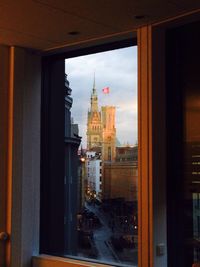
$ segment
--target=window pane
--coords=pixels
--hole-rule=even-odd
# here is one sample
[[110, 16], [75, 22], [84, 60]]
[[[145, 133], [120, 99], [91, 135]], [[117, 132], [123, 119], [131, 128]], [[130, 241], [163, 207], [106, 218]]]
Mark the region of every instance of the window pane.
[[167, 101], [167, 110], [170, 115], [168, 118], [168, 169], [168, 227], [168, 262], [169, 266], [196, 267], [200, 265], [200, 123], [200, 77], [198, 68], [200, 59], [199, 47], [200, 43], [199, 35], [200, 23], [193, 23], [170, 30], [167, 34], [167, 87], [167, 93], [168, 97]]
[[137, 143], [137, 47], [130, 47], [65, 60], [65, 81], [66, 90], [65, 101], [65, 160], [66, 210], [66, 256], [70, 256], [123, 266], [137, 266], [138, 234], [137, 185], [138, 168]]
[[[200, 264], [200, 127], [199, 123], [200, 117], [200, 93], [199, 89], [200, 83], [199, 73], [198, 69], [200, 56], [195, 54], [199, 49], [200, 42], [199, 39], [199, 22], [197, 25], [190, 28], [190, 33], [186, 32], [186, 37], [194, 38], [194, 45], [193, 42], [189, 45], [184, 45], [182, 49], [184, 63], [181, 69], [181, 73], [183, 81], [182, 89], [183, 95], [183, 115], [184, 119], [183, 126], [184, 131], [183, 138], [183, 145], [184, 151], [183, 166], [184, 188], [184, 240], [185, 262], [185, 267], [190, 267], [194, 263]], [[198, 32], [194, 30], [198, 28]]]

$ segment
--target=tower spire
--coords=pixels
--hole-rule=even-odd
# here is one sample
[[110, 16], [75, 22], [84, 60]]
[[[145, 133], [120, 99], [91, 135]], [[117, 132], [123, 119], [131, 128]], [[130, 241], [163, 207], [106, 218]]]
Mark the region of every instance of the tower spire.
[[94, 73], [94, 77], [93, 88], [95, 88], [95, 71]]
[[87, 127], [87, 149], [89, 149], [89, 150], [94, 147], [100, 147], [101, 145], [101, 112], [99, 111], [98, 104], [98, 97], [96, 87], [95, 71], [94, 73], [93, 78], [93, 86], [90, 100], [91, 106], [88, 112]]
[[95, 73], [94, 71], [94, 76], [93, 87], [91, 97], [91, 111], [98, 111], [98, 98], [96, 89], [95, 84]]

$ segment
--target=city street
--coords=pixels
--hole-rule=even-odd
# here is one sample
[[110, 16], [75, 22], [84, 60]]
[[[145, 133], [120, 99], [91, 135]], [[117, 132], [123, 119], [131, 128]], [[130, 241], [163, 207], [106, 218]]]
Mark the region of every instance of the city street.
[[[130, 265], [127, 261], [126, 265], [124, 261], [122, 265], [122, 263], [113, 248], [111, 244], [110, 239], [113, 234], [113, 233], [109, 226], [109, 220], [105, 213], [103, 211], [99, 210], [99, 206], [94, 205], [90, 205], [86, 203], [85, 206], [88, 210], [94, 213], [99, 219], [102, 225], [100, 228], [94, 230], [93, 233], [93, 241], [98, 251], [98, 259], [105, 262], [110, 262], [119, 263], [121, 267], [122, 266], [130, 266]], [[137, 258], [137, 252], [135, 251], [134, 250], [133, 257]], [[131, 265], [132, 267], [137, 267], [137, 265]], [[135, 264], [137, 264], [136, 261]]]
[[108, 226], [107, 221], [104, 214], [102, 214], [97, 207], [90, 205], [86, 204], [86, 208], [95, 214], [99, 219], [102, 225], [103, 226], [96, 230], [95, 230], [93, 235], [94, 239], [94, 242], [99, 254], [99, 259], [101, 260], [112, 261], [116, 261], [117, 259], [117, 255], [114, 254], [114, 252], [110, 246], [109, 247], [108, 241], [110, 238], [112, 234], [112, 233], [109, 227]]

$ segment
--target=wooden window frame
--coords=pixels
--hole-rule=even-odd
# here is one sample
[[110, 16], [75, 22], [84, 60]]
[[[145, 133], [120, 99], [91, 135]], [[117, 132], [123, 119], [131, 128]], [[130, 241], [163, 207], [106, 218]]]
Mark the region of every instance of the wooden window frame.
[[[1, 57], [0, 64], [0, 71], [1, 75], [0, 84], [0, 146], [1, 150], [0, 159], [0, 209], [1, 213], [0, 224], [0, 232], [4, 232], [8, 234], [9, 238], [11, 230], [10, 223], [10, 215], [11, 207], [10, 209], [11, 201], [11, 167], [10, 160], [12, 157], [12, 148], [11, 150], [12, 142], [12, 100], [12, 71], [11, 73], [12, 65], [12, 51], [8, 47], [0, 45], [0, 50]], [[9, 260], [10, 242], [6, 241], [0, 241], [0, 266], [4, 266], [9, 264]], [[10, 74], [10, 79], [8, 78]]]

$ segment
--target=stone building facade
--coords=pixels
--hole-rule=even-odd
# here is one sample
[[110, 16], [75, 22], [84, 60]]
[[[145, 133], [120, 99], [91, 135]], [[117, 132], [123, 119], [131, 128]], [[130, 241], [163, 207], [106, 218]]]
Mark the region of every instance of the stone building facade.
[[98, 99], [97, 92], [95, 86], [95, 81], [94, 83], [91, 96], [91, 103], [90, 101], [91, 106], [90, 110], [88, 112], [87, 131], [87, 150], [91, 150], [93, 148], [101, 147], [102, 143], [102, 128], [101, 117], [101, 113], [99, 110], [98, 103]]
[[116, 151], [115, 153], [116, 147], [116, 139], [115, 116], [115, 106], [105, 106], [101, 107], [101, 112], [98, 105], [98, 99], [97, 92], [95, 86], [95, 81], [94, 83], [91, 96], [90, 109], [88, 112], [87, 129], [87, 150], [89, 151], [93, 150], [101, 153], [101, 157], [102, 161], [114, 161], [115, 159]]

